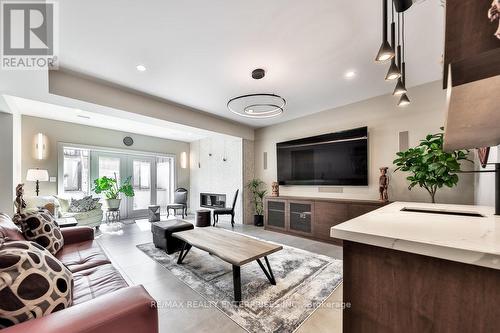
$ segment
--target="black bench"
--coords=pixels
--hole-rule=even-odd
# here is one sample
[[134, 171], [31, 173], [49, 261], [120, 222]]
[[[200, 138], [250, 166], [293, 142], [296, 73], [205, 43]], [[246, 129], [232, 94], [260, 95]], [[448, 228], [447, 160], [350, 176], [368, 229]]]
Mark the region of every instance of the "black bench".
[[152, 223], [151, 229], [153, 236], [153, 240], [154, 244], [157, 248], [161, 248], [165, 250], [167, 254], [171, 254], [181, 250], [184, 243], [179, 239], [172, 237], [172, 234], [176, 232], [194, 229], [194, 225], [189, 222], [179, 219], [170, 220]]

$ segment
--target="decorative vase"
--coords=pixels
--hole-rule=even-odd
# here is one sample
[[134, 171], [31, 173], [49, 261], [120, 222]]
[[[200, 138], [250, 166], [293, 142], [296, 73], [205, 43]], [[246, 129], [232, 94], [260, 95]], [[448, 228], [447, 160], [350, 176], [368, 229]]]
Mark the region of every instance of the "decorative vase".
[[277, 182], [273, 182], [272, 185], [272, 196], [275, 197], [279, 197], [279, 183]]
[[108, 210], [118, 210], [120, 207], [121, 199], [107, 199], [105, 200], [108, 208]]
[[263, 226], [264, 224], [264, 216], [262, 215], [254, 215], [254, 225], [257, 226]]

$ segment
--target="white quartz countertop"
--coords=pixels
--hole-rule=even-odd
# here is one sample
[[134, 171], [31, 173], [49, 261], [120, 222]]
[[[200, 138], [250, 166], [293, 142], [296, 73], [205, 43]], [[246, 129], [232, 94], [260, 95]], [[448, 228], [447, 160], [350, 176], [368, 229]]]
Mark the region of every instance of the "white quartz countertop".
[[[495, 216], [493, 207], [461, 205], [436, 204], [405, 202], [395, 202], [381, 208], [338, 225], [331, 228], [331, 237], [361, 243], [460, 262], [492, 268], [500, 270], [500, 216]], [[485, 217], [477, 217], [401, 211], [404, 207], [410, 208], [479, 213]]]

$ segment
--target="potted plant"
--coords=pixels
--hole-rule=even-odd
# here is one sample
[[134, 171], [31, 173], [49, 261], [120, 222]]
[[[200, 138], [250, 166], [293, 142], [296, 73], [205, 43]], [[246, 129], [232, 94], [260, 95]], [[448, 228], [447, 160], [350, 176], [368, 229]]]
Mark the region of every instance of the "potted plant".
[[263, 213], [264, 213], [263, 200], [268, 190], [262, 189], [265, 184], [262, 180], [258, 179], [253, 179], [247, 184], [247, 188], [249, 189], [252, 194], [253, 200], [252, 198], [252, 203], [254, 206], [255, 215], [254, 216], [254, 225], [259, 226], [263, 226], [264, 222], [264, 218]]
[[[420, 141], [420, 144], [414, 148], [410, 148], [406, 151], [397, 153], [398, 158], [392, 162], [398, 167], [394, 171], [399, 170], [412, 173], [406, 178], [410, 183], [408, 189], [410, 190], [417, 185], [425, 189], [431, 197], [432, 203], [435, 203], [435, 196], [438, 189], [446, 186], [451, 188], [457, 185], [459, 178], [457, 173], [461, 171], [461, 166], [459, 161], [463, 160], [472, 161], [467, 158], [468, 154], [468, 150], [459, 150], [448, 152], [443, 152], [443, 139], [444, 133], [428, 134], [425, 139]], [[440, 130], [445, 130], [441, 126]]]
[[120, 206], [121, 201], [120, 194], [121, 193], [128, 197], [132, 197], [135, 195], [134, 190], [131, 184], [131, 177], [126, 178], [119, 187], [117, 177], [115, 172], [114, 178], [109, 178], [105, 176], [98, 178], [94, 180], [94, 188], [91, 190], [97, 194], [103, 194], [107, 205], [109, 210], [118, 210]]

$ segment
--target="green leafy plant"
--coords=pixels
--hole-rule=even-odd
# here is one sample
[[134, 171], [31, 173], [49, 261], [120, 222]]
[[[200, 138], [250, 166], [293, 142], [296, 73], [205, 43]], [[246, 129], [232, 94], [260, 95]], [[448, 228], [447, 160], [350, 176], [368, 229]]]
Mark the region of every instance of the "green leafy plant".
[[258, 215], [263, 215], [264, 211], [263, 202], [263, 200], [268, 191], [262, 188], [266, 185], [265, 184], [262, 180], [258, 179], [253, 179], [247, 184], [247, 188], [251, 191], [253, 197], [252, 202], [254, 206], [255, 214]]
[[[417, 185], [425, 189], [430, 195], [433, 203], [435, 203], [435, 196], [438, 189], [446, 186], [451, 188], [457, 185], [459, 179], [457, 172], [461, 172], [461, 165], [459, 161], [463, 160], [472, 161], [467, 158], [468, 154], [468, 150], [458, 150], [451, 152], [443, 152], [443, 141], [444, 133], [440, 133], [427, 135], [425, 139], [420, 141], [420, 143], [417, 147], [411, 148], [406, 151], [397, 153], [397, 158], [392, 163], [398, 167], [394, 171], [400, 170], [412, 174], [406, 178], [410, 183], [408, 189], [410, 190]], [[445, 130], [441, 126], [440, 130]]]
[[120, 193], [124, 193], [123, 194], [128, 197], [132, 197], [136, 195], [131, 184], [131, 177], [126, 178], [119, 187], [117, 177], [115, 172], [114, 178], [110, 178], [105, 176], [94, 180], [94, 188], [91, 190], [97, 194], [104, 194], [105, 198], [110, 200], [115, 199], [119, 199]]

